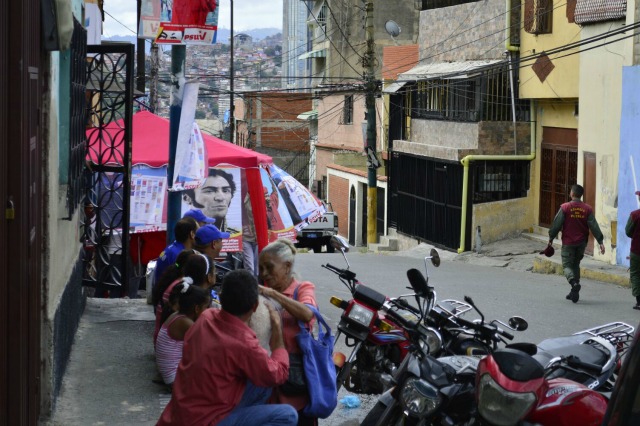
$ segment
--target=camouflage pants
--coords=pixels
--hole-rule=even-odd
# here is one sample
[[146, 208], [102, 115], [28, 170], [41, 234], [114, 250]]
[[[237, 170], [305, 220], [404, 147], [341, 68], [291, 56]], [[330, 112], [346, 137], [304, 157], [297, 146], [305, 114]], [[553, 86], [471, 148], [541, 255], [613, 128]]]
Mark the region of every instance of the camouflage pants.
[[632, 290], [632, 294], [635, 298], [640, 296], [640, 256], [639, 256], [631, 252], [630, 257], [630, 282]]
[[563, 270], [565, 277], [569, 283], [572, 279], [576, 282], [580, 282], [580, 263], [583, 258], [586, 247], [586, 242], [578, 245], [563, 245], [561, 249], [561, 254]]

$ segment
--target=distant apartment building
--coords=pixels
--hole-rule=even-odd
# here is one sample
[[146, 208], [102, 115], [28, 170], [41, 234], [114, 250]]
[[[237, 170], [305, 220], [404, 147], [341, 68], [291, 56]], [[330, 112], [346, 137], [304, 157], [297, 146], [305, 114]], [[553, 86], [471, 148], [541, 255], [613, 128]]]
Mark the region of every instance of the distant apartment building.
[[282, 61], [283, 79], [282, 87], [285, 89], [306, 88], [311, 87], [308, 78], [310, 74], [310, 61], [303, 56], [307, 52], [310, 41], [308, 35], [307, 18], [311, 9], [313, 2], [308, 0], [283, 0], [283, 45]]

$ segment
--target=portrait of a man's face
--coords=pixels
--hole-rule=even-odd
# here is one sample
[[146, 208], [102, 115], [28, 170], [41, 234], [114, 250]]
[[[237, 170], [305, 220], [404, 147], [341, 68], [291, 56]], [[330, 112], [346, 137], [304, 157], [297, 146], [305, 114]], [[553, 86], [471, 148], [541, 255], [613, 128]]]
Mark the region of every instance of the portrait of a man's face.
[[238, 174], [237, 180], [240, 181], [239, 173], [240, 169], [222, 169], [210, 168], [209, 175], [205, 180], [202, 186], [195, 189], [184, 191], [183, 200], [190, 208], [194, 208], [201, 209], [205, 215], [216, 219], [215, 225], [224, 232], [229, 231], [233, 233], [233, 230], [241, 226], [241, 211], [239, 200], [235, 200], [234, 196], [239, 188], [236, 183], [236, 178], [235, 174]]

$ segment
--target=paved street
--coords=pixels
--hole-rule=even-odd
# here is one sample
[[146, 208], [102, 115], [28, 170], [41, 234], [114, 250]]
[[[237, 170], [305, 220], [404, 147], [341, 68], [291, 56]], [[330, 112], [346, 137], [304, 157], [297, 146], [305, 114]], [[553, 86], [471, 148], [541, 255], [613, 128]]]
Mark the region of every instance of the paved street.
[[[124, 300], [108, 301], [90, 300], [78, 333], [52, 425], [153, 425], [169, 398], [163, 389], [150, 381], [155, 373], [151, 340], [152, 327], [151, 308], [141, 300], [129, 301]], [[513, 315], [523, 316], [529, 323], [529, 331], [517, 333], [517, 340], [535, 342], [547, 337], [562, 335], [612, 321], [624, 321], [637, 327], [640, 315], [631, 308], [633, 304], [629, 288], [584, 279], [580, 302], [576, 305], [564, 299], [569, 287], [562, 276], [534, 274], [528, 271], [536, 249], [528, 247], [508, 259], [466, 254], [461, 256], [441, 250], [442, 264], [440, 268], [430, 267], [430, 284], [435, 287], [439, 298], [462, 298], [465, 294], [471, 296], [487, 318], [504, 320]], [[406, 271], [411, 268], [424, 269], [423, 257], [429, 248], [422, 246], [409, 252], [387, 254], [361, 253], [356, 249], [347, 255], [352, 269], [362, 282], [387, 295], [394, 296], [409, 292]], [[322, 268], [321, 264], [328, 262], [341, 268], [346, 265], [340, 254], [309, 254], [298, 255], [297, 269], [301, 278], [314, 282], [321, 311], [335, 329], [341, 311], [328, 303], [331, 295], [348, 298], [349, 294], [334, 274]], [[362, 397], [363, 403], [361, 408], [347, 409], [339, 406], [331, 418], [321, 421], [321, 425], [356, 425], [375, 401], [374, 397]], [[339, 348], [344, 351], [341, 341]]]

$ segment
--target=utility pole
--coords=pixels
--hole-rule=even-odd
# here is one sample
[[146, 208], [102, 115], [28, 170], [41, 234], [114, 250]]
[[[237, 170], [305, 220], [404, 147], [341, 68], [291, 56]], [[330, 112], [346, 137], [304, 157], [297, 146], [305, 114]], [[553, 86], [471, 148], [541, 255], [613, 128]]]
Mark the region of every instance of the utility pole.
[[230, 34], [231, 38], [230, 39], [230, 112], [229, 116], [230, 128], [230, 142], [235, 144], [235, 128], [234, 105], [234, 13], [233, 0], [230, 0]]
[[[145, 63], [146, 57], [145, 46], [146, 40], [143, 38], [137, 38], [136, 53], [137, 58], [136, 77], [136, 88], [139, 92], [144, 93], [146, 92], [145, 75]], [[137, 0], [137, 19], [138, 27], [140, 26], [141, 14], [141, 0]]]
[[152, 41], [152, 45], [150, 55], [150, 72], [149, 95], [149, 100], [151, 111], [156, 114], [158, 113], [158, 87], [159, 65], [159, 48], [157, 43], [153, 42]]
[[375, 49], [373, 15], [373, 0], [367, 0], [366, 7], [366, 12], [365, 27], [367, 47], [363, 62], [365, 74], [366, 99], [365, 97], [366, 108], [367, 130], [366, 132], [368, 162], [367, 203], [367, 244], [377, 243], [377, 160], [373, 161], [376, 151], [376, 120], [375, 97], [377, 89], [377, 84], [375, 78]]
[[[171, 89], [170, 112], [169, 156], [167, 176], [170, 181], [167, 186], [171, 187], [174, 174], [176, 152], [183, 98], [185, 82], [186, 82], [185, 75], [186, 49], [186, 45], [173, 45], [171, 51]], [[181, 192], [168, 191], [167, 228], [167, 244], [170, 244], [174, 239], [174, 229], [175, 225], [181, 216]]]

